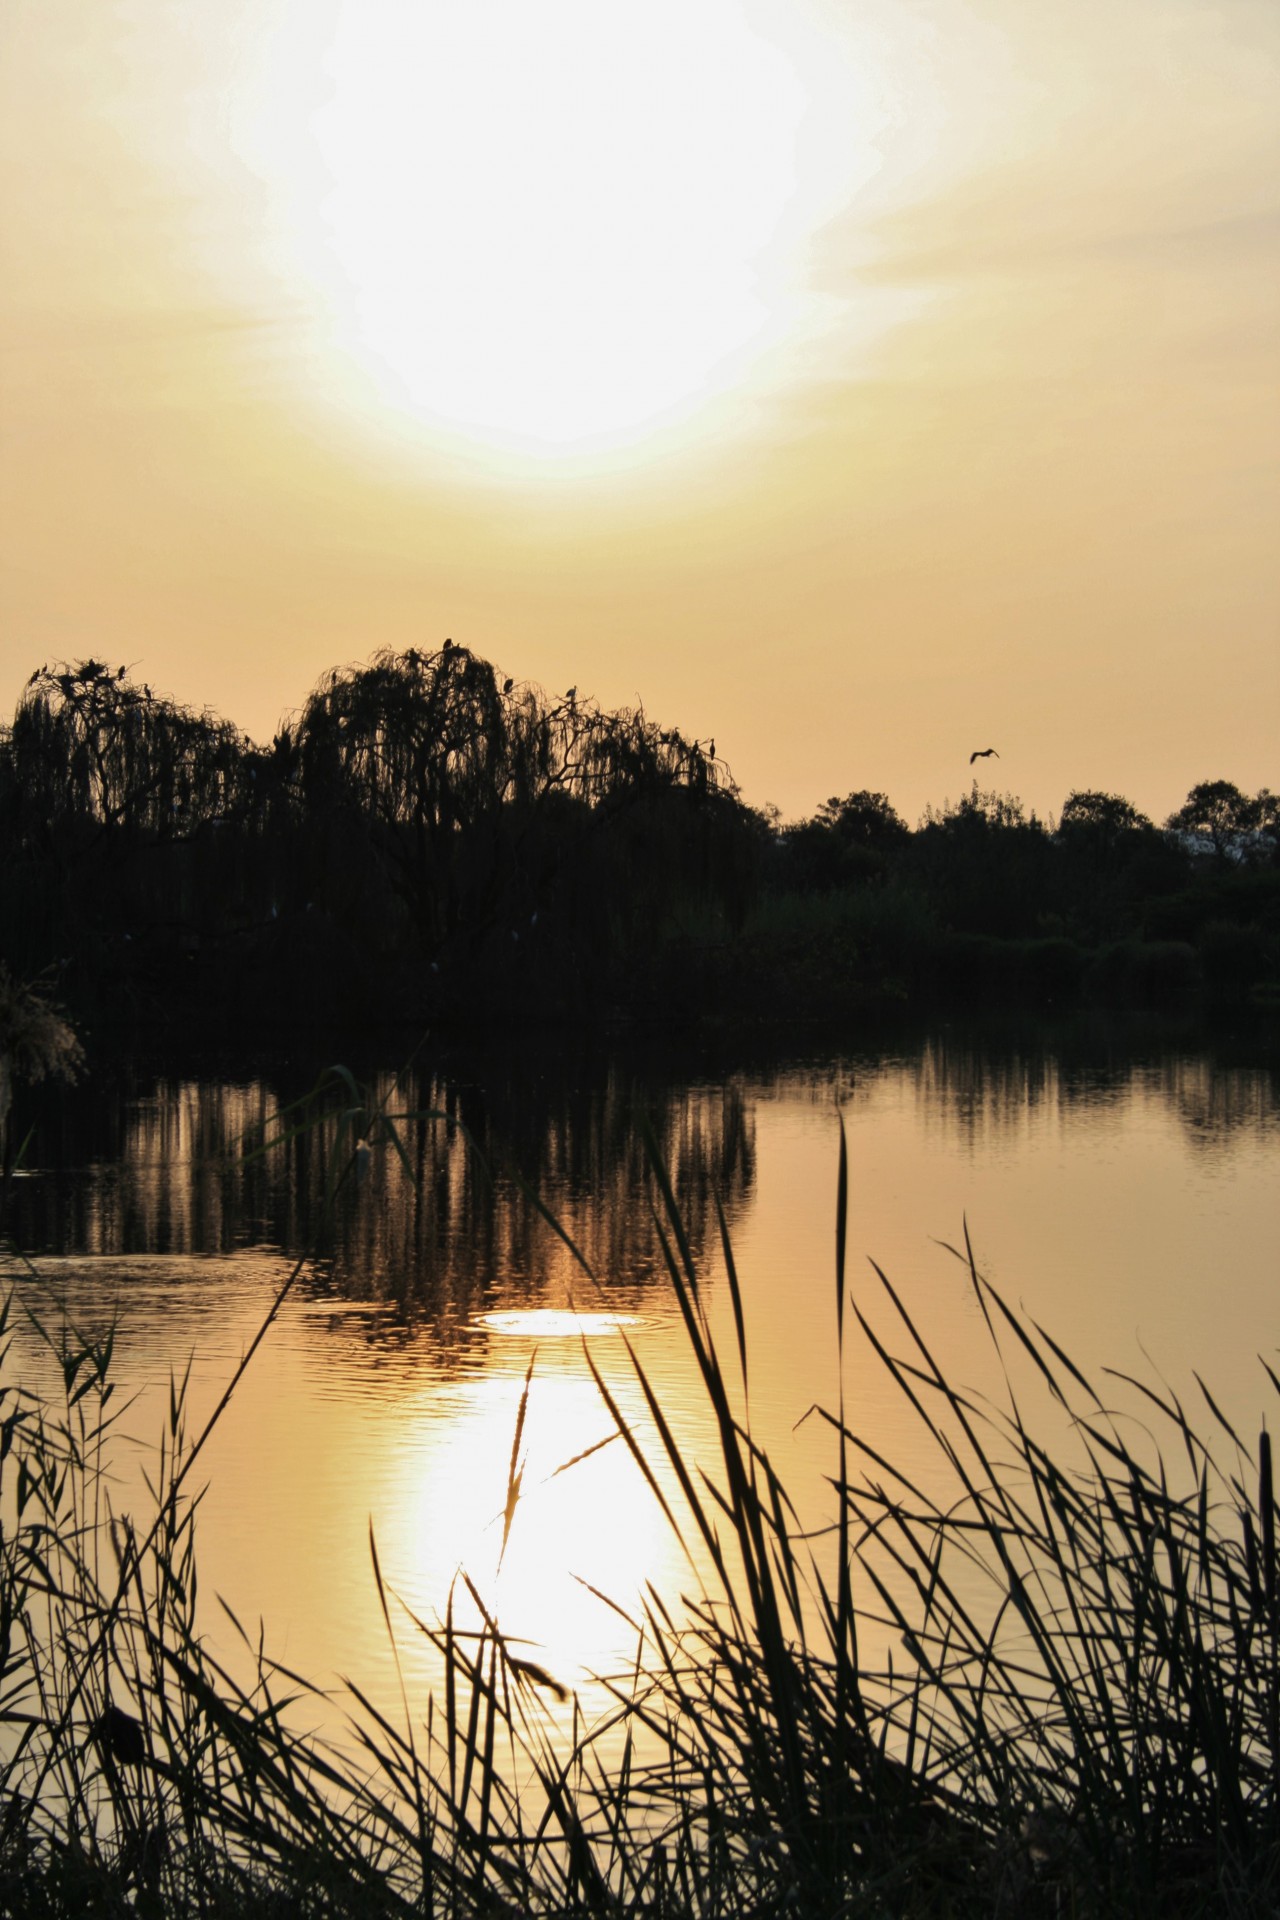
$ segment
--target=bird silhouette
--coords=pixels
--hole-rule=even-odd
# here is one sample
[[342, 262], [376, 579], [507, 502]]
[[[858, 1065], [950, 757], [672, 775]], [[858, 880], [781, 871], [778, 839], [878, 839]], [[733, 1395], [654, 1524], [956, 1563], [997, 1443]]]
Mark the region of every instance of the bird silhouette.
[[510, 694], [513, 688], [514, 683], [513, 678], [509, 677], [504, 680], [503, 691], [504, 694]]
[[970, 754], [970, 765], [980, 757], [1000, 757], [996, 749], [990, 748], [985, 749], [976, 750]]
[[567, 691], [566, 697], [569, 702], [573, 702], [576, 698], [577, 692], [576, 684]]
[[102, 1713], [94, 1723], [91, 1731], [101, 1750], [123, 1765], [143, 1766], [146, 1759], [146, 1747], [142, 1729], [138, 1721], [109, 1701]]

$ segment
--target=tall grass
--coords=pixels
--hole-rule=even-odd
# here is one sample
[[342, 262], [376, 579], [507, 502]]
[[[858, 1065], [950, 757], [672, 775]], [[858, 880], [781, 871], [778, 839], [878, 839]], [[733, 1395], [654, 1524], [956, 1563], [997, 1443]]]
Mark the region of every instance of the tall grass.
[[[1264, 1915], [1280, 1911], [1280, 1565], [1270, 1437], [1249, 1446], [1206, 1391], [1199, 1426], [1172, 1394], [1111, 1376], [1103, 1393], [1037, 1323], [1015, 1313], [959, 1250], [1008, 1383], [1004, 1404], [994, 1408], [954, 1385], [884, 1273], [851, 1290], [846, 1270], [847, 1167], [841, 1138], [831, 1301], [838, 1349], [865, 1340], [934, 1443], [946, 1491], [904, 1477], [839, 1402], [819, 1416], [831, 1432], [830, 1526], [811, 1536], [751, 1426], [746, 1314], [727, 1230], [720, 1219], [731, 1344], [718, 1349], [708, 1289], [659, 1156], [652, 1152], [654, 1212], [670, 1284], [714, 1419], [719, 1458], [693, 1461], [634, 1352], [630, 1360], [659, 1439], [649, 1453], [598, 1370], [597, 1386], [649, 1486], [709, 1581], [689, 1602], [652, 1592], [635, 1620], [636, 1664], [590, 1725], [463, 1577], [434, 1622], [414, 1619], [386, 1586], [372, 1539], [371, 1566], [390, 1635], [428, 1634], [445, 1676], [433, 1699], [390, 1706], [350, 1689], [347, 1739], [335, 1745], [304, 1733], [315, 1695], [253, 1641], [247, 1682], [214, 1658], [199, 1633], [192, 1464], [210, 1431], [188, 1438], [183, 1381], [174, 1381], [145, 1523], [114, 1511], [106, 1464], [115, 1420], [111, 1341], [45, 1333], [62, 1382], [58, 1404], [26, 1394], [10, 1374], [15, 1295], [0, 1317], [0, 1912], [201, 1914], [658, 1915], [703, 1920], [792, 1915]], [[395, 1129], [342, 1082], [354, 1166]], [[505, 1496], [508, 1527], [521, 1499], [519, 1430]], [[1110, 1408], [1117, 1392], [1146, 1419], [1150, 1436]], [[1053, 1408], [1038, 1438], [1030, 1404]], [[870, 1660], [888, 1634], [894, 1661]]]

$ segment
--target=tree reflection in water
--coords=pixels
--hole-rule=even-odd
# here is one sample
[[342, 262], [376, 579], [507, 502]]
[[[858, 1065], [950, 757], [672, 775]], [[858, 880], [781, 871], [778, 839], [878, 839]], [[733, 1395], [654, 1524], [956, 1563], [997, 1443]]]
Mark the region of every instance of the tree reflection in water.
[[443, 1345], [480, 1310], [563, 1305], [588, 1285], [538, 1203], [552, 1214], [595, 1272], [613, 1289], [645, 1288], [658, 1274], [651, 1185], [639, 1122], [652, 1128], [698, 1253], [714, 1234], [717, 1195], [731, 1224], [750, 1195], [755, 1175], [754, 1123], [741, 1085], [670, 1084], [616, 1061], [582, 1077], [500, 1071], [376, 1070], [361, 1083], [369, 1107], [395, 1117], [404, 1158], [387, 1142], [369, 1156], [364, 1178], [344, 1182], [319, 1245], [314, 1243], [347, 1091], [333, 1082], [317, 1101], [290, 1111], [301, 1090], [284, 1075], [140, 1078], [110, 1112], [105, 1096], [68, 1111], [53, 1167], [17, 1193], [9, 1225], [18, 1244], [53, 1254], [215, 1254], [268, 1245], [292, 1255], [316, 1248], [306, 1288], [319, 1296], [391, 1304], [387, 1335], [430, 1318]]

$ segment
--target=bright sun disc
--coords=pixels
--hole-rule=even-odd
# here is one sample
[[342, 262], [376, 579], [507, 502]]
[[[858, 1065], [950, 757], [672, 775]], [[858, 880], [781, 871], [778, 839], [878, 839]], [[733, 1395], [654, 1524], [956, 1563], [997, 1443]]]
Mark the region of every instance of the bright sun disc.
[[[285, 200], [286, 247], [324, 303], [333, 344], [389, 406], [442, 431], [510, 450], [551, 452], [622, 444], [683, 418], [805, 325], [798, 259], [808, 235], [874, 168], [875, 109], [851, 118], [847, 68], [835, 122], [830, 44], [797, 7], [747, 10], [739, 0], [386, 0], [342, 1], [321, 41], [315, 11], [292, 0], [281, 23], [245, 141], [254, 165]], [[297, 74], [308, 67], [321, 73], [319, 102], [307, 105]]]

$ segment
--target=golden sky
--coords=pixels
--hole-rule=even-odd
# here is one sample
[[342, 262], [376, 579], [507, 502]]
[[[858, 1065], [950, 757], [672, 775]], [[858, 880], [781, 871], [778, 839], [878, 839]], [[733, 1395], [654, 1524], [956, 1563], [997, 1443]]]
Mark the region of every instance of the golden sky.
[[983, 776], [1048, 813], [1076, 786], [1116, 789], [1161, 817], [1201, 778], [1280, 787], [1280, 113], [1280, 11], [1259, 0], [470, 0], [8, 0], [1, 14], [0, 714], [41, 661], [97, 653], [265, 738], [326, 668], [384, 647], [463, 642], [519, 677], [631, 704], [716, 743], [751, 800], [794, 816], [859, 786], [885, 790], [908, 818], [966, 789], [971, 748], [998, 747]]

